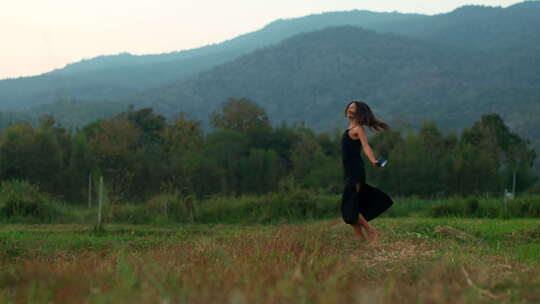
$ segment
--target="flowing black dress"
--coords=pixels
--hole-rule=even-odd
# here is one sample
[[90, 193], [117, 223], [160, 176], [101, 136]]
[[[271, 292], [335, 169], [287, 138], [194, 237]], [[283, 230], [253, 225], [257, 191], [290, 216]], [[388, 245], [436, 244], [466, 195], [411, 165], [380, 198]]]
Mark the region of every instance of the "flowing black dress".
[[[358, 216], [360, 212], [367, 221], [374, 219], [389, 208], [394, 203], [387, 194], [380, 190], [367, 184], [366, 181], [364, 164], [361, 156], [362, 146], [360, 140], [354, 140], [348, 135], [348, 128], [343, 134], [341, 141], [342, 156], [342, 160], [344, 172], [344, 188], [341, 201], [341, 209], [343, 220], [348, 224], [356, 224], [358, 221]], [[363, 183], [359, 192], [358, 192], [355, 185], [359, 182]]]

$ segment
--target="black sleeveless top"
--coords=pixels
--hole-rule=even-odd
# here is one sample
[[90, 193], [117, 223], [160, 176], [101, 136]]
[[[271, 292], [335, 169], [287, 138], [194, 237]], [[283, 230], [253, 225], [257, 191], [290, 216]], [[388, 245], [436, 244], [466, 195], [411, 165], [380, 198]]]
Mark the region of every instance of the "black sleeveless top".
[[344, 178], [346, 182], [360, 182], [365, 183], [365, 172], [364, 165], [361, 154], [362, 150], [361, 140], [353, 140], [348, 134], [349, 127], [343, 134], [341, 141], [342, 156], [342, 160], [344, 172]]

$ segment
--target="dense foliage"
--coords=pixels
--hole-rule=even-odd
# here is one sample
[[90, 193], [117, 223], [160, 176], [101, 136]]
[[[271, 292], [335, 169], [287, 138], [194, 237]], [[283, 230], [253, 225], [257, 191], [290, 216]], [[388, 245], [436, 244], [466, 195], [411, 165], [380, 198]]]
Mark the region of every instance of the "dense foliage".
[[[143, 202], [162, 194], [182, 198], [189, 196], [201, 198], [219, 194], [230, 195], [263, 194], [293, 187], [297, 187], [337, 194], [341, 192], [343, 184], [340, 144], [342, 131], [317, 133], [301, 125], [272, 127], [264, 109], [249, 99], [231, 99], [221, 104], [220, 109], [210, 114], [216, 130], [206, 134], [201, 130], [201, 121], [189, 119], [184, 113], [169, 122], [162, 116], [147, 108], [136, 110], [132, 108], [112, 118], [92, 122], [79, 129], [70, 130], [57, 126], [52, 116], [43, 116], [36, 128], [28, 123], [13, 124], [0, 132], [0, 179], [5, 181], [14, 180], [25, 180], [60, 199], [74, 203], [86, 203], [89, 181], [96, 190], [97, 176], [104, 176], [108, 200], [115, 202]], [[517, 175], [517, 191], [521, 192], [532, 187], [539, 175], [531, 169], [536, 156], [527, 141], [512, 133], [498, 114], [488, 114], [460, 134], [443, 135], [433, 122], [426, 121], [419, 132], [396, 130], [387, 131], [370, 137], [372, 147], [390, 160], [390, 166], [383, 170], [371, 166], [366, 162], [369, 183], [380, 186], [393, 195], [417, 195], [423, 197], [443, 197], [455, 195], [500, 195], [505, 188], [510, 189], [513, 173]]]

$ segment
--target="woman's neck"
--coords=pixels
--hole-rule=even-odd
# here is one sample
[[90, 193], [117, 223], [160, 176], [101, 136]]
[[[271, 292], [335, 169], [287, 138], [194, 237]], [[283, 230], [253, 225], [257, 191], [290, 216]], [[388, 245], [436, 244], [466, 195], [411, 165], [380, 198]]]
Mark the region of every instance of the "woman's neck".
[[357, 121], [349, 120], [349, 121], [349, 128], [355, 127], [361, 125], [356, 122]]

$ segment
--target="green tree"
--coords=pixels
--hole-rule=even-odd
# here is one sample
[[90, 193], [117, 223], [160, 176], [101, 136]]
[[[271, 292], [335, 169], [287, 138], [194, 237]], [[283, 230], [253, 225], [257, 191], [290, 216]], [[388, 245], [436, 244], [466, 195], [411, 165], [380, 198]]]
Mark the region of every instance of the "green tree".
[[67, 200], [81, 202], [85, 202], [88, 194], [88, 179], [90, 174], [93, 173], [95, 179], [96, 166], [94, 157], [91, 153], [90, 145], [86, 136], [83, 131], [78, 131], [74, 137], [72, 143], [71, 152], [66, 181], [69, 183], [69, 189], [66, 189]]
[[533, 169], [536, 153], [533, 149], [529, 147], [530, 142], [511, 132], [502, 119], [498, 114], [488, 114], [482, 116], [480, 121], [474, 123], [472, 127], [464, 130], [462, 134], [462, 141], [472, 145], [490, 155], [496, 162], [496, 166], [500, 168], [500, 173], [503, 177], [506, 187], [510, 188], [514, 171], [519, 177], [518, 189], [525, 189], [533, 184], [535, 180]]
[[240, 163], [240, 169], [242, 180], [242, 193], [255, 193], [262, 194], [276, 189], [280, 178], [284, 176], [285, 169], [281, 159], [278, 157], [277, 152], [254, 148], [250, 148], [249, 155], [243, 158]]
[[32, 157], [32, 153], [35, 135], [35, 132], [30, 123], [26, 123], [22, 123], [14, 124], [3, 130], [0, 142], [0, 173], [2, 179], [23, 179], [28, 178], [28, 174], [32, 169], [32, 165], [28, 160]]
[[218, 165], [222, 171], [221, 185], [215, 185], [216, 188], [221, 188], [224, 192], [232, 194], [240, 194], [242, 190], [242, 184], [243, 178], [241, 169], [241, 162], [248, 155], [249, 149], [247, 136], [237, 131], [231, 130], [220, 130], [208, 135], [205, 143], [204, 154], [210, 159], [214, 160]]
[[326, 157], [321, 146], [312, 132], [305, 132], [301, 137], [299, 141], [294, 144], [291, 151], [292, 175], [298, 180], [304, 180], [310, 171], [321, 165], [326, 161]]
[[244, 133], [255, 130], [260, 131], [264, 129], [269, 129], [270, 125], [268, 117], [264, 109], [254, 102], [245, 98], [236, 99], [234, 98], [230, 98], [222, 104], [220, 110], [212, 113], [211, 118], [212, 125], [216, 128], [220, 128], [237, 131], [238, 132]]
[[451, 154], [452, 167], [452, 172], [451, 177], [447, 184], [450, 188], [452, 193], [463, 195], [471, 195], [498, 192], [500, 191], [501, 179], [498, 173], [498, 163], [492, 154], [485, 150], [479, 149], [468, 143], [462, 143], [453, 150]]
[[137, 193], [137, 189], [132, 184], [134, 176], [137, 172], [137, 154], [141, 152], [137, 149], [139, 134], [140, 131], [125, 117], [118, 117], [107, 120], [103, 120], [99, 122], [97, 126], [92, 126], [89, 141], [92, 153], [95, 158], [96, 165], [103, 174], [107, 183], [111, 185], [111, 194], [114, 200], [119, 200]]
[[57, 140], [56, 135], [51, 129], [35, 129], [28, 123], [22, 123], [10, 126], [3, 132], [0, 142], [0, 176], [4, 179], [25, 179], [32, 183], [41, 185], [50, 192], [57, 194], [61, 194], [63, 187], [61, 178], [61, 174], [64, 167], [62, 152]]
[[180, 113], [175, 119], [171, 125], [166, 127], [163, 131], [163, 138], [166, 155], [165, 181], [174, 188], [180, 191], [187, 191], [187, 193], [194, 193], [201, 198], [204, 194], [214, 193], [220, 190], [219, 169], [212, 159], [203, 154], [204, 142], [204, 137], [201, 126], [201, 121], [188, 119], [186, 113]]
[[151, 144], [161, 144], [161, 132], [165, 129], [166, 125], [165, 117], [159, 114], [155, 114], [151, 108], [143, 108], [135, 111], [131, 110], [125, 113], [120, 114], [120, 116], [126, 116], [128, 121], [129, 121], [139, 130], [139, 134], [138, 145], [140, 147]]

